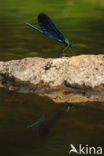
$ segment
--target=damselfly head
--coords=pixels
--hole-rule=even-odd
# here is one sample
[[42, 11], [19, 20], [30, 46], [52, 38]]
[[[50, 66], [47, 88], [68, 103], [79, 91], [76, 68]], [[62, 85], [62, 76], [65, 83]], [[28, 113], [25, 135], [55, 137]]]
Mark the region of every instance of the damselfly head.
[[66, 40], [64, 41], [66, 45], [69, 45], [70, 44], [68, 39], [64, 39]]
[[73, 43], [69, 42], [69, 40], [67, 39], [65, 39], [65, 43], [67, 46], [72, 48], [73, 47]]

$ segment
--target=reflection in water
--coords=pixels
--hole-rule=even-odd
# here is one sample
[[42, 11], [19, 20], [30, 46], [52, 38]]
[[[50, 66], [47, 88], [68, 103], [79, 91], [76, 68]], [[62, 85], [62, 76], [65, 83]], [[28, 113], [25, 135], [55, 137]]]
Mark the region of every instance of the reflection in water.
[[68, 112], [69, 112], [71, 106], [72, 105], [67, 103], [68, 105], [66, 109], [64, 110], [60, 110], [53, 112], [52, 112], [47, 115], [42, 116], [42, 117], [32, 124], [27, 127], [27, 128], [31, 128], [39, 124], [40, 124], [39, 127], [39, 135], [41, 136], [45, 136], [49, 134], [52, 127], [53, 128], [54, 127], [56, 123], [62, 116], [63, 115]]

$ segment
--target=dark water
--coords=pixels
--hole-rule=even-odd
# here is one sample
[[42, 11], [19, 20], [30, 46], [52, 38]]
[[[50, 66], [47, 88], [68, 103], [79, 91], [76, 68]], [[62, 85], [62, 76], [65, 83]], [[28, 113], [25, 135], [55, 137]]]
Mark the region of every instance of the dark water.
[[[104, 147], [104, 107], [103, 103], [95, 103], [91, 104], [89, 103], [79, 107], [79, 106], [73, 108], [67, 113], [63, 113], [55, 118], [51, 121], [52, 123], [38, 125], [32, 128], [26, 128], [42, 116], [50, 114], [50, 112], [57, 111], [61, 110], [63, 112], [67, 108], [66, 104], [58, 104], [53, 102], [45, 97], [40, 97], [36, 95], [32, 94], [20, 94], [15, 92], [11, 92], [6, 89], [0, 88], [0, 149], [0, 156], [35, 156], [49, 156], [58, 155], [67, 156], [69, 151], [70, 144], [74, 144], [77, 148], [79, 144], [93, 146], [100, 146]], [[5, 60], [18, 59], [26, 57], [36, 56], [43, 57], [57, 57], [57, 52], [64, 46], [59, 43], [50, 39], [39, 33], [29, 28], [25, 24], [25, 22], [29, 22], [36, 25], [37, 23], [37, 17], [40, 12], [44, 12], [50, 16], [56, 24], [63, 32], [68, 39], [73, 42], [77, 50], [74, 48], [73, 50], [78, 54], [104, 54], [104, 1], [102, 0], [56, 0], [49, 1], [49, 0], [7, 0], [0, 1], [0, 60]], [[63, 55], [71, 55], [66, 53]]]

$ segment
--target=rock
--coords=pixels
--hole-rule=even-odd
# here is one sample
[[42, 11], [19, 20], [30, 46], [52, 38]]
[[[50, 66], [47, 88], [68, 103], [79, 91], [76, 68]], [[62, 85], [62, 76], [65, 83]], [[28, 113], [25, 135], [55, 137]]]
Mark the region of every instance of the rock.
[[[1, 61], [0, 64], [0, 86], [2, 87], [6, 87], [12, 90], [26, 91], [27, 89], [27, 92], [35, 92], [46, 96], [53, 97], [53, 93], [57, 92], [54, 97], [56, 100], [55, 96], [59, 94], [61, 94], [59, 96], [63, 97], [62, 94], [66, 91], [71, 93], [69, 94], [72, 94], [74, 90], [74, 96], [71, 101], [77, 102], [78, 100], [78, 103], [80, 98], [78, 95], [75, 101], [75, 94], [79, 95], [79, 93], [82, 97], [82, 103], [83, 101], [83, 96], [84, 98], [84, 102], [89, 100], [88, 95], [90, 96], [90, 101], [99, 101], [99, 98], [93, 98], [99, 95], [101, 95], [100, 97], [100, 101], [104, 101], [103, 93], [104, 91], [104, 55], [81, 55], [79, 56], [56, 58], [49, 58], [47, 59], [35, 57], [33, 58], [25, 58], [21, 60], [14, 60], [5, 62]], [[61, 102], [65, 101], [65, 96], [63, 99], [59, 100]], [[92, 95], [94, 96], [92, 98], [91, 95]]]

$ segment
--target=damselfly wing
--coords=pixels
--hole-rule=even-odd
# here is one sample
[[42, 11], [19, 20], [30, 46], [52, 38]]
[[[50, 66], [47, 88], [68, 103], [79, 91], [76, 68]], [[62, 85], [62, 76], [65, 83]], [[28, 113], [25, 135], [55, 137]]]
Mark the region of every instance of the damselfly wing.
[[36, 27], [29, 23], [26, 23], [26, 24], [34, 29], [35, 29], [40, 32], [49, 37], [50, 38], [51, 38], [58, 41], [66, 44], [67, 46], [72, 48], [72, 43], [70, 42], [69, 41], [64, 35], [55, 25], [51, 19], [46, 15], [44, 13], [40, 13], [42, 14], [39, 14], [38, 19], [38, 23], [40, 27], [40, 29]]

